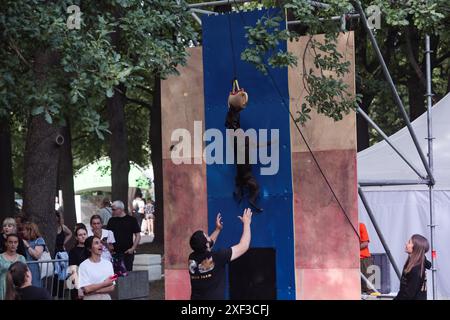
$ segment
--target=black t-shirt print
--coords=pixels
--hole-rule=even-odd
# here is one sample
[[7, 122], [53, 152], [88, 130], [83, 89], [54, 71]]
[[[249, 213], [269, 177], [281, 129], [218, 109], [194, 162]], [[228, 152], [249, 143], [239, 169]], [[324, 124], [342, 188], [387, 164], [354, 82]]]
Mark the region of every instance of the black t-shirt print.
[[230, 262], [232, 253], [231, 247], [227, 249], [223, 249], [216, 252], [212, 252], [209, 258], [202, 259], [202, 255], [197, 254], [194, 252], [189, 255], [189, 264], [188, 268], [189, 270], [192, 290], [191, 297], [192, 300], [223, 300], [225, 297], [224, 293], [225, 291], [225, 265]]
[[114, 251], [117, 253], [123, 253], [127, 250], [132, 247], [133, 243], [133, 235], [136, 233], [140, 233], [140, 228], [136, 218], [128, 215], [123, 216], [125, 217], [114, 217], [110, 218], [108, 222], [107, 229], [112, 231], [114, 235], [116, 242], [114, 245]]

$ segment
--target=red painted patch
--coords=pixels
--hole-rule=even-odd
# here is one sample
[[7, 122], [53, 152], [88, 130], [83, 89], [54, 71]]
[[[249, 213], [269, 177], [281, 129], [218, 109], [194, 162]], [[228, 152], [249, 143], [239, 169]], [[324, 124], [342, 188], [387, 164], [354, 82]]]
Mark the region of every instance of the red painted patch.
[[[294, 207], [296, 268], [359, 268], [359, 240], [353, 229], [333, 195], [309, 153], [293, 153], [292, 159], [293, 163], [294, 185]], [[351, 151], [340, 150], [336, 151], [329, 151], [313, 152], [341, 204], [345, 210], [353, 226], [358, 227], [357, 192], [356, 185], [356, 151]]]
[[187, 269], [175, 270], [165, 269], [165, 300], [189, 300], [190, 298], [191, 291], [189, 273]]
[[200, 165], [188, 164], [174, 165], [170, 159], [163, 159], [164, 195], [165, 253], [165, 263], [167, 268], [176, 269], [187, 268], [187, 260], [191, 250], [189, 246], [189, 239], [193, 232], [200, 229], [207, 231], [207, 202], [206, 179], [206, 169], [205, 164]]

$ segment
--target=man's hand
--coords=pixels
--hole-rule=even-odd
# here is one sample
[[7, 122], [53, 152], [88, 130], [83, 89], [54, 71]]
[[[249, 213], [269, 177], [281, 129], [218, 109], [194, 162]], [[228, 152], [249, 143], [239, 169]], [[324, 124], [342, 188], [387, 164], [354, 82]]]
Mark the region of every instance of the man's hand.
[[128, 254], [134, 254], [135, 250], [133, 247], [128, 249], [123, 253]]
[[244, 225], [247, 224], [249, 225], [251, 222], [252, 212], [250, 208], [246, 208], [248, 209], [245, 209], [243, 215], [238, 217], [242, 222]]
[[223, 224], [221, 220], [222, 219], [221, 214], [222, 213], [218, 213], [216, 217], [216, 230], [222, 230], [223, 228]]

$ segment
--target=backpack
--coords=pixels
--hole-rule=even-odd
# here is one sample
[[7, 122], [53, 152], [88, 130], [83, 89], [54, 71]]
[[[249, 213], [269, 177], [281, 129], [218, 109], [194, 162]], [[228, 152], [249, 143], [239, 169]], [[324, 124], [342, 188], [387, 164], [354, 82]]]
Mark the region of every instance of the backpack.
[[40, 271], [40, 275], [41, 279], [43, 279], [47, 277], [53, 276], [54, 272], [54, 267], [53, 262], [51, 256], [49, 252], [45, 246], [41, 256], [38, 260], [39, 262]]

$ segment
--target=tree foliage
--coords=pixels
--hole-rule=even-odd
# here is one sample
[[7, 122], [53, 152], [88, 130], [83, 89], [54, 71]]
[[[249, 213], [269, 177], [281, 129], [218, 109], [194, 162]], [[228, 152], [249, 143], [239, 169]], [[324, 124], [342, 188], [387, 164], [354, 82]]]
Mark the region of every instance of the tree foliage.
[[[390, 127], [392, 133], [400, 125], [391, 99], [385, 98], [390, 94], [378, 63], [360, 23], [347, 23], [347, 27], [357, 32], [357, 66], [358, 95], [353, 98], [347, 92], [347, 87], [340, 78], [348, 71], [348, 65], [341, 61], [341, 55], [336, 50], [335, 40], [338, 34], [343, 31], [341, 21], [332, 18], [354, 13], [353, 1], [341, 0], [324, 0], [325, 6], [318, 7], [308, 0], [287, 0], [275, 2], [286, 10], [281, 10], [279, 15], [266, 16], [260, 19], [255, 27], [246, 28], [249, 46], [242, 54], [242, 59], [254, 64], [259, 71], [266, 72], [268, 66], [292, 66], [300, 63], [288, 52], [275, 52], [274, 49], [279, 42], [288, 39], [296, 39], [300, 35], [309, 35], [311, 40], [308, 44], [315, 52], [314, 61], [315, 65], [320, 71], [319, 76], [311, 70], [304, 70], [304, 79], [306, 83], [308, 106], [304, 103], [297, 120], [304, 124], [309, 118], [308, 114], [311, 108], [336, 120], [342, 119], [342, 115], [354, 109], [364, 101], [373, 103], [371, 115], [375, 118], [385, 118], [388, 123], [383, 127]], [[397, 1], [377, 0], [362, 2], [363, 9], [376, 4], [381, 10], [382, 28], [374, 31], [384, 55], [388, 55], [387, 61], [403, 99], [411, 105], [411, 115], [415, 117], [417, 112], [412, 111], [417, 107], [417, 97], [411, 97], [412, 83], [406, 90], [403, 86], [415, 76], [423, 82], [425, 65], [422, 45], [425, 33], [430, 33], [436, 50], [432, 59], [433, 67], [441, 69], [433, 74], [437, 92], [447, 92], [449, 88], [448, 72], [449, 40], [449, 7], [445, 0], [424, 1], [420, 0]], [[285, 20], [284, 12], [291, 14], [291, 20], [297, 20], [302, 22], [301, 32], [280, 30], [280, 22]], [[311, 35], [325, 33], [325, 42], [319, 42], [313, 39]], [[324, 71], [331, 71], [336, 77], [326, 76]], [[392, 113], [388, 116], [382, 116], [386, 112]], [[410, 74], [412, 69], [416, 74]], [[418, 39], [414, 42], [414, 35]]]

